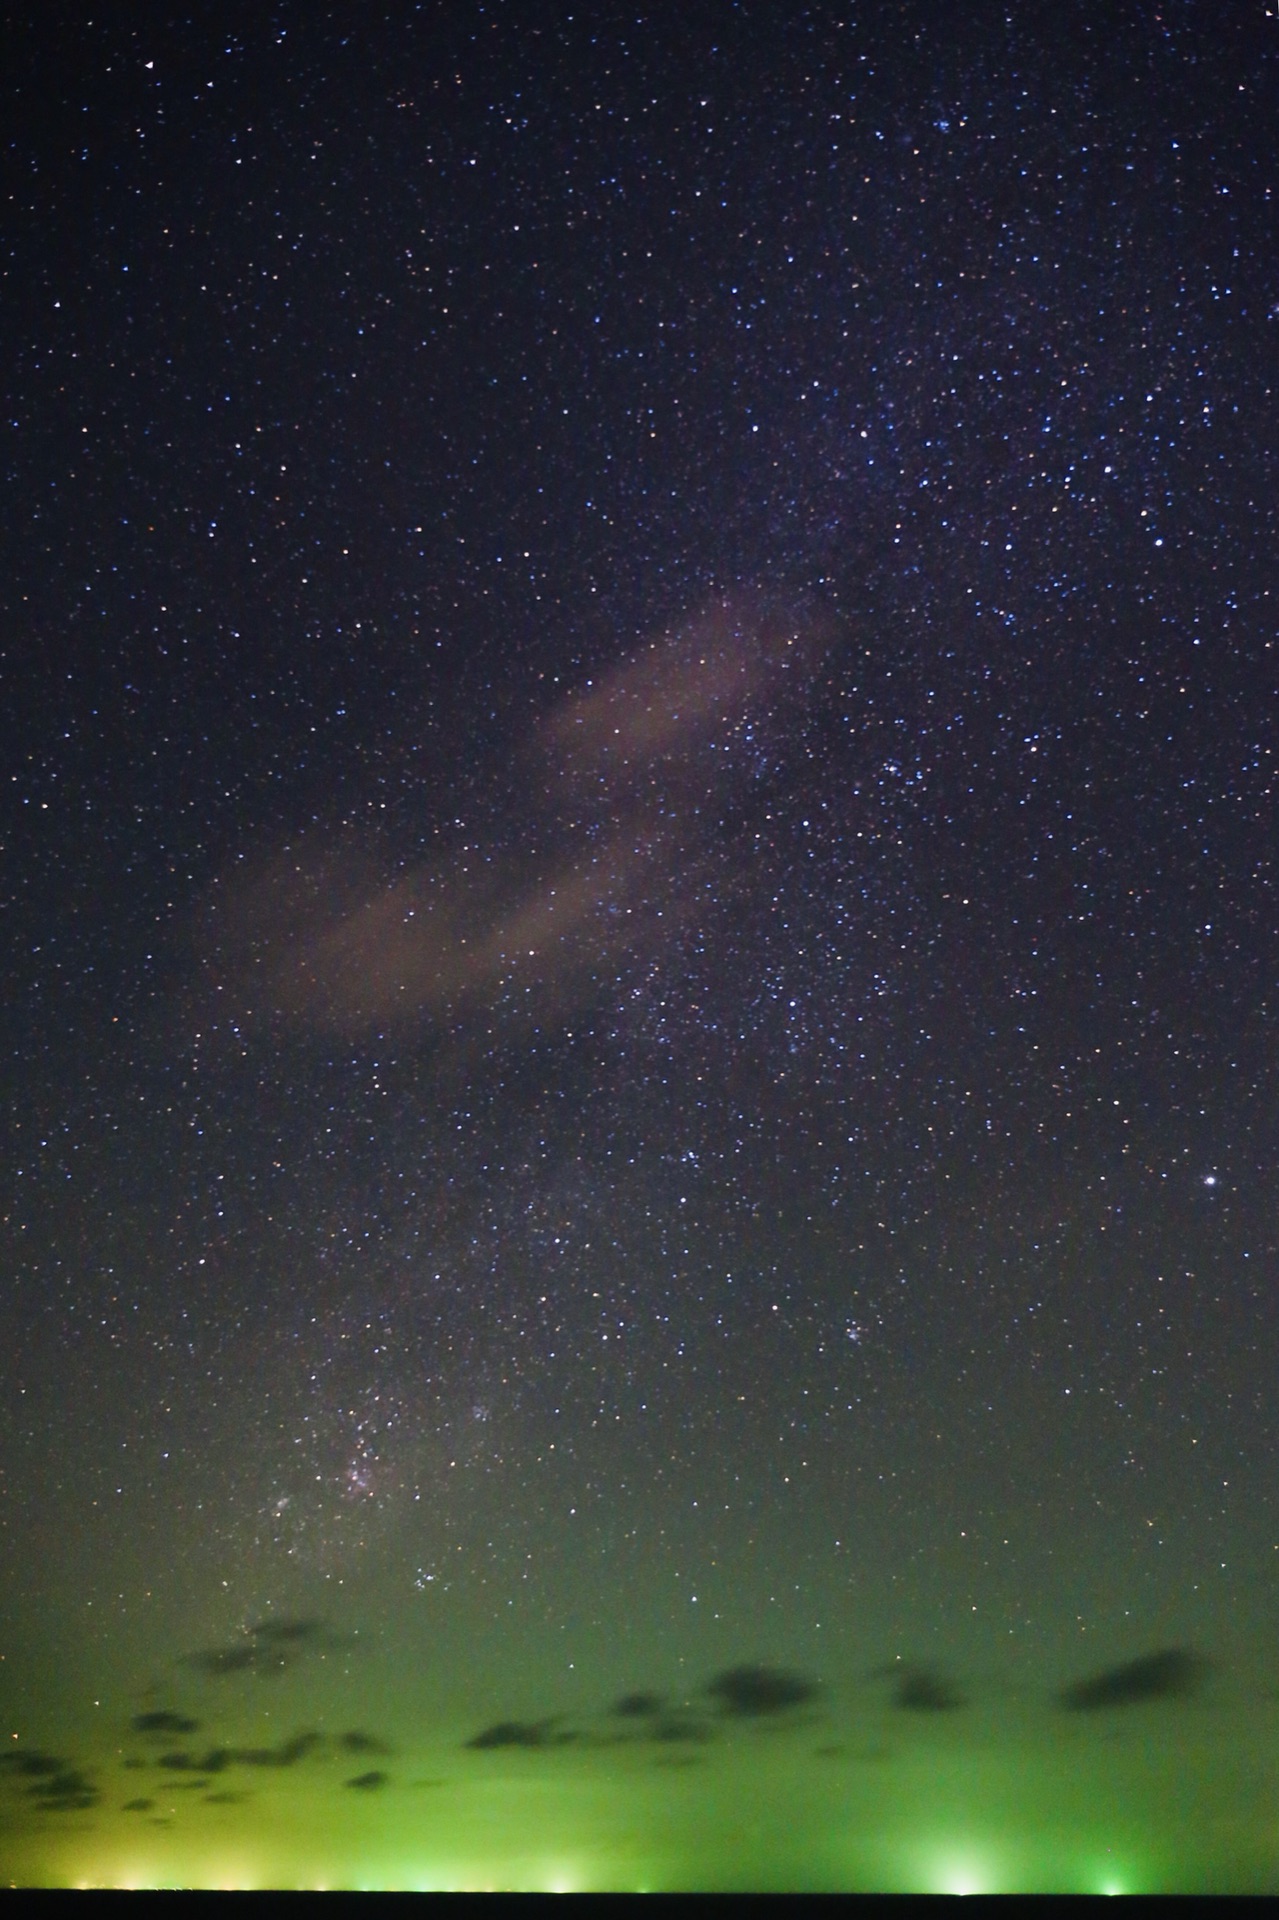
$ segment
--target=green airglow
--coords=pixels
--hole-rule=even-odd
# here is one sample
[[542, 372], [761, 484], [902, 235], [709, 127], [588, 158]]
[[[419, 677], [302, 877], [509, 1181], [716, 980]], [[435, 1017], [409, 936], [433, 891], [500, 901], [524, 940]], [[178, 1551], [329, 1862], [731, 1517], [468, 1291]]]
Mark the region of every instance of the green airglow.
[[895, 1730], [893, 1747], [818, 1744], [808, 1730], [771, 1729], [722, 1739], [708, 1755], [656, 1763], [646, 1748], [487, 1756], [451, 1746], [396, 1756], [394, 1777], [377, 1795], [354, 1795], [319, 1762], [269, 1779], [242, 1805], [214, 1806], [172, 1793], [172, 1824], [139, 1830], [137, 1817], [107, 1805], [63, 1822], [33, 1816], [12, 1822], [2, 1844], [5, 1877], [20, 1884], [122, 1888], [588, 1892], [705, 1890], [942, 1892], [958, 1895], [1033, 1892], [1112, 1894], [1187, 1891], [1272, 1891], [1279, 1881], [1274, 1836], [1254, 1795], [1251, 1824], [1241, 1815], [1237, 1781], [1218, 1744], [1205, 1736], [1176, 1748], [1138, 1737], [1000, 1742], [989, 1727], [980, 1741]]

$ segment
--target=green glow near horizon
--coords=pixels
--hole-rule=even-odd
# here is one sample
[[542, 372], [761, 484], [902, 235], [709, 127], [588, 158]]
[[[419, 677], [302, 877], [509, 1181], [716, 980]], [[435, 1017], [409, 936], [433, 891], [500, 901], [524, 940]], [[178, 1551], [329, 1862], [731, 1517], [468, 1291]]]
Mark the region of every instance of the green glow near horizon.
[[[281, 1872], [242, 1853], [220, 1859], [193, 1856], [187, 1872], [135, 1859], [127, 1865], [105, 1863], [60, 1883], [80, 1890], [323, 1891], [450, 1893], [527, 1892], [543, 1893], [685, 1891], [720, 1882], [712, 1848], [697, 1864], [671, 1859], [652, 1873], [636, 1876], [633, 1861], [610, 1870], [608, 1859], [574, 1860], [567, 1852], [539, 1863], [501, 1859], [397, 1860], [382, 1871], [366, 1860], [329, 1873]], [[922, 1839], [899, 1850], [893, 1865], [851, 1873], [836, 1890], [855, 1892], [922, 1892], [966, 1896], [1028, 1891], [1117, 1895], [1150, 1890], [1131, 1871], [1107, 1865], [1099, 1870], [1095, 1849], [1066, 1861], [1058, 1848], [1008, 1844], [985, 1834], [970, 1840], [958, 1834], [937, 1845]]]
[[[834, 1761], [770, 1730], [725, 1737], [712, 1760], [655, 1767], [644, 1749], [568, 1750], [562, 1757], [469, 1755], [455, 1742], [396, 1755], [393, 1782], [374, 1797], [351, 1796], [320, 1762], [291, 1774], [259, 1774], [244, 1805], [206, 1806], [170, 1783], [154, 1828], [107, 1804], [62, 1824], [29, 1809], [15, 1792], [0, 1852], [0, 1877], [24, 1886], [474, 1892], [819, 1891], [975, 1894], [1046, 1893], [1269, 1892], [1279, 1883], [1279, 1859], [1264, 1807], [1245, 1825], [1238, 1814], [1240, 1782], [1257, 1778], [1275, 1749], [1268, 1711], [1247, 1746], [1233, 1726], [1176, 1746], [1134, 1733], [1076, 1744], [959, 1741], [948, 1725], [898, 1732], [891, 1760], [849, 1746]], [[136, 1775], [118, 1775], [121, 1799]]]

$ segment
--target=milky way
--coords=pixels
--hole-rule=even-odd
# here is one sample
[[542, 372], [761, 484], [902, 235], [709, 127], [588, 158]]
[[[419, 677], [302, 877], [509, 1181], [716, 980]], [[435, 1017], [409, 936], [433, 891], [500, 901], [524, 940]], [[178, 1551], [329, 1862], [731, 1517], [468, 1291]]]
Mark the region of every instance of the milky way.
[[4, 679], [5, 1477], [5, 1673], [14, 1715], [136, 1686], [150, 1661], [230, 1646], [271, 1614], [326, 1621], [331, 1647], [431, 1648], [436, 1673], [589, 1675], [604, 1700], [666, 1663], [700, 1672], [1046, 1661], [1053, 1686], [1100, 1663], [1269, 1633], [1274, 1531], [1275, 363], [1275, 24], [1250, 7], [928, 7], [885, 9], [428, 9], [349, 29], [313, 8], [16, 33], [10, 75]]

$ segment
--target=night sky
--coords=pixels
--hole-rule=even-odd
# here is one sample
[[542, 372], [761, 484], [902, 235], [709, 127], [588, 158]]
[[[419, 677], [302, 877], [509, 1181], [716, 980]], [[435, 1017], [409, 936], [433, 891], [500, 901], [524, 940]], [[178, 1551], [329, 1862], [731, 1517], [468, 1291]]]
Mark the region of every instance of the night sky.
[[68, 1713], [270, 1616], [323, 1618], [334, 1647], [360, 1636], [369, 1689], [536, 1675], [568, 1690], [770, 1658], [825, 1676], [903, 1654], [1058, 1676], [1170, 1640], [1218, 1653], [1275, 1629], [1277, 1137], [1275, 800], [1279, 750], [1279, 23], [1258, 0], [666, 7], [460, 5], [43, 10], [5, 25], [3, 756], [0, 1697], [10, 1714]]

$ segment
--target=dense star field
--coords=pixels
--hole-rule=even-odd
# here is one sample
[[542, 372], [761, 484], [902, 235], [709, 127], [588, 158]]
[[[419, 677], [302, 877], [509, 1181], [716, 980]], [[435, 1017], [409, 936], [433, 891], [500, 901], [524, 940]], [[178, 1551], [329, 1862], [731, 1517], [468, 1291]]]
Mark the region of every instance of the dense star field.
[[795, 1672], [826, 1688], [904, 1660], [938, 1712], [983, 1689], [1109, 1686], [1125, 1660], [1172, 1660], [1150, 1697], [1189, 1696], [1207, 1673], [1273, 1692], [1276, 1570], [1276, 777], [1279, 764], [1279, 24], [1259, 3], [633, 6], [400, 5], [372, 17], [285, 3], [8, 22], [5, 90], [3, 796], [0, 1700], [5, 1741], [81, 1741], [202, 1688], [272, 1715], [271, 1674], [297, 1663], [312, 1701], [254, 1753], [325, 1717], [329, 1687], [402, 1742], [401, 1709], [524, 1730], [639, 1687], [708, 1689], [731, 1720], [733, 1674]]

